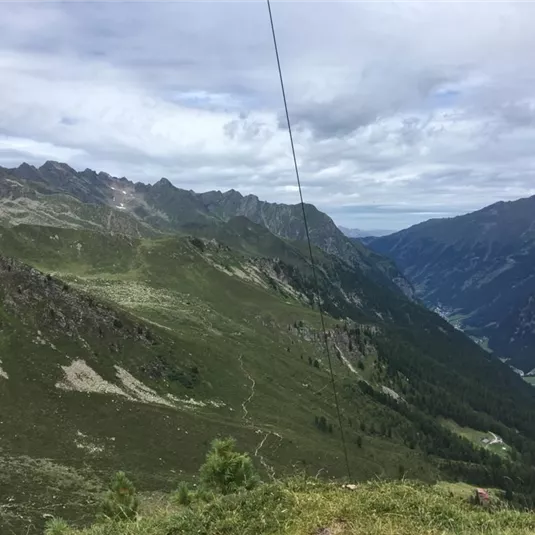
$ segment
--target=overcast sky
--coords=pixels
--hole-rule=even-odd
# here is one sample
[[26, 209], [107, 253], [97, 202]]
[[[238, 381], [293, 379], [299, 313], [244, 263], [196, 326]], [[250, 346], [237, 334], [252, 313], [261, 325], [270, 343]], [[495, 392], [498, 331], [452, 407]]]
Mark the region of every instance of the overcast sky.
[[[350, 227], [398, 229], [428, 218], [456, 215], [496, 202], [535, 194], [535, 3], [388, 2], [273, 2], [273, 10], [305, 198], [330, 214], [337, 223]], [[0, 1], [0, 166], [15, 166], [24, 161], [39, 165], [48, 159], [63, 161], [76, 168], [101, 170], [137, 181], [154, 182], [164, 175], [177, 186], [198, 191], [233, 188], [271, 201], [298, 202], [266, 5], [262, 2], [95, 2], [29, 3]]]

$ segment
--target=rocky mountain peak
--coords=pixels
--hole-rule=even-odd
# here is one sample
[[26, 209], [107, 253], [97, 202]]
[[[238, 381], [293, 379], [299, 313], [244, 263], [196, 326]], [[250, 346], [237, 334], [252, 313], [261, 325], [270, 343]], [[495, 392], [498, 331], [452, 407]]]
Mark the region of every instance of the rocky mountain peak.
[[176, 189], [176, 188], [167, 178], [163, 177], [152, 186], [155, 188], [171, 188]]
[[55, 161], [49, 160], [44, 163], [38, 170], [42, 172], [53, 172], [58, 173], [56, 172], [68, 173], [74, 175], [78, 174], [74, 169], [67, 164]]

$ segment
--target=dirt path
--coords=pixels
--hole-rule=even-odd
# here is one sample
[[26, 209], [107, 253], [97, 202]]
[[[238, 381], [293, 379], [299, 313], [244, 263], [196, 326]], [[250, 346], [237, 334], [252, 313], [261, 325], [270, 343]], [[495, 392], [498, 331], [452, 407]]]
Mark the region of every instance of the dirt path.
[[[264, 458], [260, 453], [260, 451], [264, 445], [271, 434], [271, 432], [265, 432], [264, 436], [258, 445], [253, 455], [258, 458], [261, 464], [267, 472], [269, 477], [273, 480], [275, 478], [274, 471], [273, 467], [267, 464]], [[257, 429], [257, 433], [263, 432], [259, 429]]]
[[240, 366], [244, 374], [251, 383], [251, 388], [249, 396], [241, 404], [243, 413], [242, 418], [246, 425], [255, 429], [255, 433], [263, 435], [254, 452], [254, 457], [258, 458], [261, 464], [266, 471], [271, 480], [275, 480], [275, 472], [272, 466], [268, 464], [262, 454], [260, 453], [270, 436], [276, 436], [279, 440], [276, 450], [279, 447], [282, 441], [282, 436], [278, 433], [270, 431], [265, 431], [254, 425], [249, 413], [247, 406], [250, 404], [255, 395], [256, 380], [247, 372], [244, 366], [242, 354], [239, 357]]
[[107, 230], [109, 231], [111, 228], [111, 222], [113, 213], [111, 209], [107, 220], [106, 229]]
[[256, 383], [255, 379], [251, 377], [251, 376], [245, 369], [243, 363], [243, 358], [240, 354], [239, 359], [241, 368], [244, 374], [248, 379], [251, 383], [251, 391], [249, 397], [245, 400], [241, 404], [243, 412], [243, 417], [242, 417], [244, 421], [250, 420], [248, 411], [247, 406], [252, 400], [255, 394], [255, 389]]
[[503, 439], [498, 436], [494, 433], [489, 431], [489, 434], [493, 436], [492, 440], [488, 443], [489, 446], [495, 444], [499, 444], [503, 443]]

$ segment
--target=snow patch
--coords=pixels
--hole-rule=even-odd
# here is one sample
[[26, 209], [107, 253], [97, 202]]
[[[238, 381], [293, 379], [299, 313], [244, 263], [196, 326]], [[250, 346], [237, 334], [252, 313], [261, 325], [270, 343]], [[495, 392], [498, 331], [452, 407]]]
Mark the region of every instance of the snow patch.
[[3, 379], [8, 379], [9, 377], [7, 373], [3, 370], [1, 366], [2, 362], [0, 359], [0, 377], [5, 378]]

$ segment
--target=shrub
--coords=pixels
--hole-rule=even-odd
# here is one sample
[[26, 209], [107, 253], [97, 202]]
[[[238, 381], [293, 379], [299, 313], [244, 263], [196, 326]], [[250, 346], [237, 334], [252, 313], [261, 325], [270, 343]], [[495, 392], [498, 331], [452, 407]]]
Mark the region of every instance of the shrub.
[[195, 493], [194, 497], [196, 501], [200, 501], [208, 503], [213, 501], [215, 499], [216, 495], [213, 491], [201, 486]]
[[251, 459], [249, 455], [240, 453], [235, 451], [236, 443], [234, 439], [230, 438], [216, 439], [212, 442], [210, 451], [207, 454], [205, 463], [200, 467], [200, 479], [203, 486], [207, 489], [225, 494], [229, 494], [237, 491], [243, 488], [248, 490], [256, 486], [259, 482], [259, 478], [255, 470]]
[[182, 505], [189, 505], [192, 500], [190, 491], [187, 483], [181, 482], [178, 487], [175, 497], [176, 502]]
[[68, 531], [69, 527], [66, 521], [60, 518], [54, 518], [49, 520], [46, 524], [44, 532], [45, 535], [66, 535]]
[[204, 242], [200, 239], [196, 237], [193, 237], [190, 241], [190, 243], [202, 252], [204, 252], [205, 249]]
[[104, 497], [101, 507], [101, 513], [104, 517], [119, 520], [131, 519], [136, 516], [138, 507], [138, 500], [136, 494], [136, 490], [133, 484], [127, 477], [124, 472], [117, 472], [112, 478], [109, 488]]

